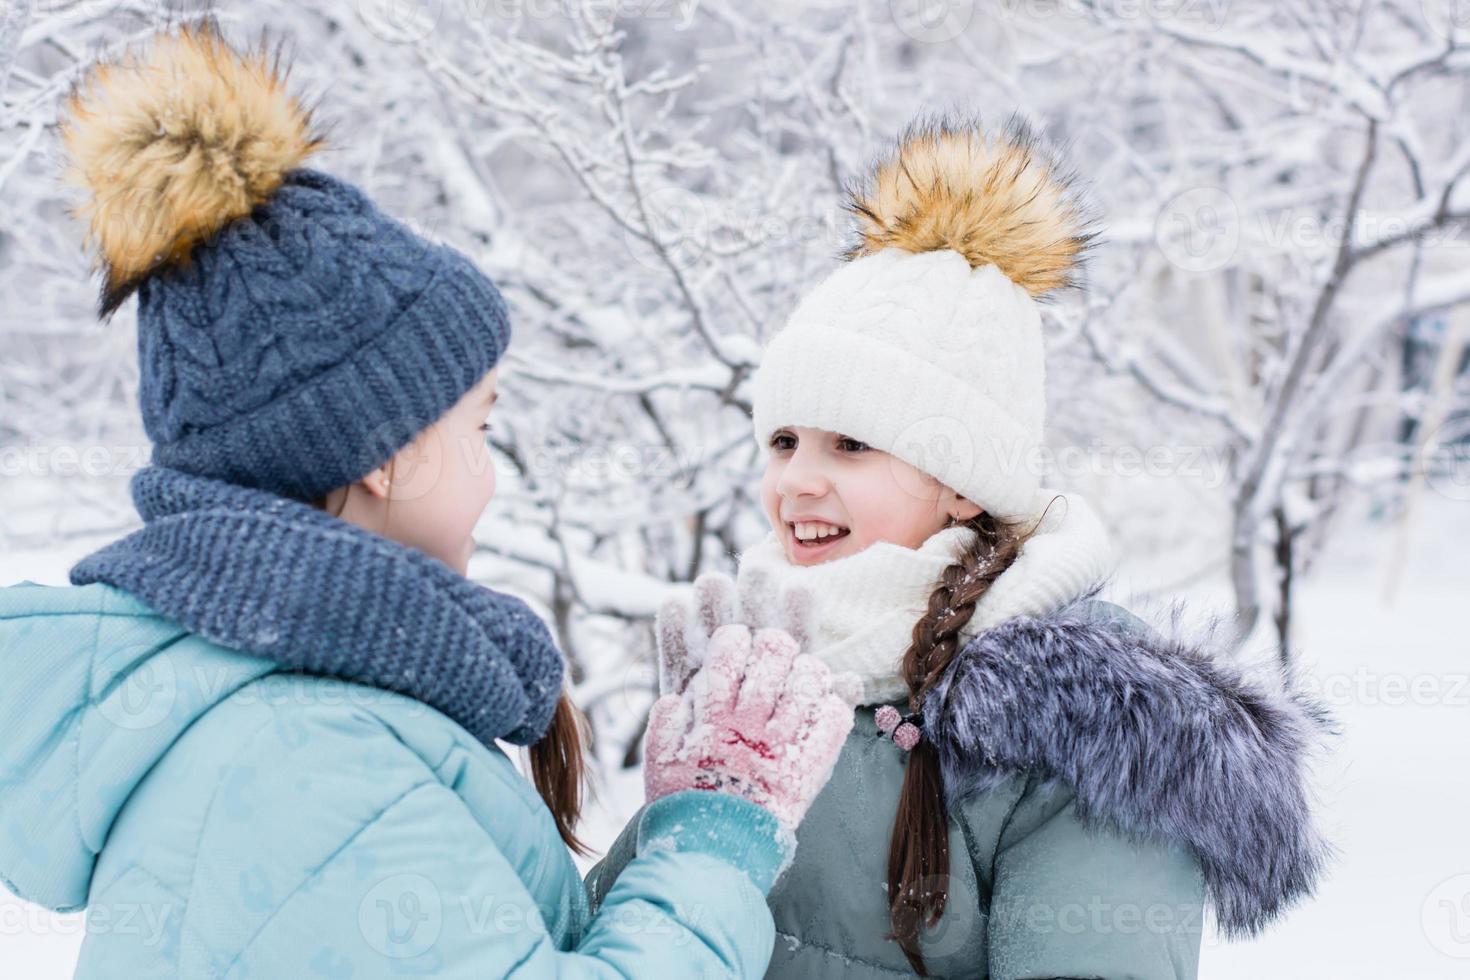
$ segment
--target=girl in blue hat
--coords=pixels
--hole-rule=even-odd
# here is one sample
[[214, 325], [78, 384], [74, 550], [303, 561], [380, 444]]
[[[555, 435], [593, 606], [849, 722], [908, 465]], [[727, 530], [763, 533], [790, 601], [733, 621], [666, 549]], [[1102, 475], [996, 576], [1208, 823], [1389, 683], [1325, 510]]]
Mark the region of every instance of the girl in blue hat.
[[[64, 589], [25, 583], [0, 591], [0, 876], [18, 896], [57, 911], [88, 910], [78, 977], [361, 977], [431, 973], [459, 976], [761, 976], [774, 938], [764, 894], [792, 855], [794, 828], [833, 764], [853, 717], [826, 666], [799, 654], [791, 633], [734, 626], [715, 636], [687, 697], [661, 701], [649, 733], [661, 750], [649, 769], [653, 796], [623, 883], [594, 916], [572, 859], [583, 769], [577, 715], [563, 692], [563, 661], [546, 627], [523, 602], [466, 580], [472, 529], [496, 488], [483, 433], [511, 329], [499, 291], [463, 254], [416, 236], [349, 184], [301, 164], [321, 143], [266, 53], [237, 54], [209, 27], [156, 37], [148, 53], [98, 67], [73, 94], [62, 131], [105, 276], [103, 313], [137, 295], [142, 417], [155, 454], [130, 485], [144, 526], [76, 564]], [[532, 786], [496, 741], [531, 747]], [[764, 671], [744, 671], [758, 651]]]

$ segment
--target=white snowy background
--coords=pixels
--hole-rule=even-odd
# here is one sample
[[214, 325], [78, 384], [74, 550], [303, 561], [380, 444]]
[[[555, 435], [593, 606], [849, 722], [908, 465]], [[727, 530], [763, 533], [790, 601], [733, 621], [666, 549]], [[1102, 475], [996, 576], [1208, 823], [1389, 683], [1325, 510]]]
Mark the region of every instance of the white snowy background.
[[[1470, 643], [1465, 632], [1470, 560], [1470, 5], [1463, 0], [1228, 2], [1221, 0], [447, 0], [257, 1], [212, 6], [231, 38], [283, 40], [296, 53], [292, 78], [330, 127], [331, 147], [315, 164], [359, 183], [395, 215], [471, 254], [507, 294], [515, 324], [492, 435], [502, 487], [480, 527], [472, 577], [531, 600], [555, 628], [596, 735], [596, 792], [586, 836], [605, 846], [640, 802], [639, 735], [652, 692], [650, 615], [667, 591], [737, 554], [766, 530], [754, 498], [762, 459], [749, 431], [747, 380], [764, 341], [803, 291], [834, 266], [847, 234], [840, 193], [909, 121], [924, 112], [970, 112], [995, 125], [1018, 110], [1060, 146], [1088, 183], [1104, 224], [1087, 289], [1047, 307], [1050, 485], [1085, 494], [1105, 516], [1125, 558], [1116, 594], [1239, 616], [1239, 654], [1265, 666], [1288, 659], [1337, 714], [1344, 734], [1314, 775], [1326, 830], [1343, 855], [1316, 897], [1254, 942], [1205, 941], [1203, 978], [1453, 978], [1470, 972]], [[102, 324], [56, 141], [57, 110], [80, 72], [166, 24], [201, 17], [199, 4], [138, 0], [7, 0], [0, 10], [0, 582], [63, 583], [74, 560], [136, 526], [126, 481], [148, 458], [139, 420], [131, 306]], [[86, 919], [51, 914], [6, 896], [0, 904], [0, 977], [69, 977]]]

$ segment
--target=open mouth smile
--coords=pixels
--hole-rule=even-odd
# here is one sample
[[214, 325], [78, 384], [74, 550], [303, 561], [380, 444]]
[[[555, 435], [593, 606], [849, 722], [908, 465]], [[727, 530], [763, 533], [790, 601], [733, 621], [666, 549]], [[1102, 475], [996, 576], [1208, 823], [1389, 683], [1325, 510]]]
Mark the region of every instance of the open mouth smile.
[[850, 529], [820, 521], [797, 521], [786, 524], [793, 541], [796, 554], [805, 557], [818, 557], [835, 547], [837, 543], [850, 534]]

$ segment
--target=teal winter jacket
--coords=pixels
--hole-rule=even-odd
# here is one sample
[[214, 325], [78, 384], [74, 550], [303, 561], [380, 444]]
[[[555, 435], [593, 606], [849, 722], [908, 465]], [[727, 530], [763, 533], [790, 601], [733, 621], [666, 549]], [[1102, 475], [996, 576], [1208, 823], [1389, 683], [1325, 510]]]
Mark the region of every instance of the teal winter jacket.
[[[1251, 934], [1311, 889], [1332, 848], [1316, 834], [1301, 777], [1305, 757], [1330, 720], [1316, 703], [1299, 692], [1251, 677], [1177, 631], [1153, 629], [1123, 608], [1087, 595], [1041, 618], [1020, 616], [984, 631], [963, 649], [925, 702], [921, 725], [938, 750], [950, 817], [948, 899], [939, 924], [920, 934], [928, 976], [998, 980], [1195, 980], [1206, 907], [1226, 937]], [[908, 754], [878, 730], [872, 705], [862, 708], [833, 773], [799, 828], [794, 862], [768, 895], [778, 937], [767, 977], [797, 980], [875, 980], [915, 975], [891, 933], [885, 881], [889, 842]], [[613, 901], [635, 860], [639, 814], [588, 878], [594, 904]]]
[[363, 978], [430, 974], [448, 977], [758, 977], [765, 971], [775, 935], [764, 897], [784, 856], [772, 818], [744, 800], [710, 793], [677, 793], [648, 808], [640, 823], [641, 843], [596, 915], [548, 810], [508, 757], [425, 703], [375, 687], [282, 669], [277, 663], [217, 645], [159, 615], [129, 593], [105, 584], [60, 588], [26, 584], [0, 589], [0, 876], [17, 895], [53, 910], [88, 912], [77, 977], [134, 980], [173, 978]]

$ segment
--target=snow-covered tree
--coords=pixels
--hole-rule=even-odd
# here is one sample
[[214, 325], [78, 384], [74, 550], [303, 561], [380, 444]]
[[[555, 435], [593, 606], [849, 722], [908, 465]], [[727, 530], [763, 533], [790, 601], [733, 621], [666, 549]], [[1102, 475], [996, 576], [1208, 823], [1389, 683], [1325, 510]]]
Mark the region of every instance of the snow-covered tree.
[[[16, 548], [119, 533], [132, 525], [125, 478], [147, 459], [137, 415], [132, 313], [95, 322], [79, 225], [68, 219], [55, 126], [68, 86], [92, 63], [170, 23], [211, 13], [241, 42], [266, 29], [295, 52], [293, 78], [332, 126], [322, 165], [362, 185], [392, 213], [472, 254], [507, 294], [515, 326], [494, 424], [503, 487], [481, 527], [473, 576], [536, 600], [557, 629], [608, 760], [631, 759], [652, 688], [650, 615], [673, 584], [720, 567], [767, 530], [755, 496], [762, 459], [750, 431], [748, 383], [762, 346], [806, 289], [835, 266], [847, 236], [843, 190], [909, 121], [926, 112], [972, 112], [998, 125], [1014, 110], [1033, 119], [1089, 181], [1104, 221], [1087, 291], [1048, 306], [1053, 484], [1095, 496], [1126, 552], [1164, 553], [1180, 574], [1227, 572], [1246, 634], [1269, 619], [1286, 649], [1292, 587], [1353, 503], [1371, 496], [1402, 515], [1421, 487], [1454, 488], [1455, 426], [1470, 400], [1460, 355], [1466, 336], [1470, 56], [1455, 4], [1399, 0], [1380, 4], [923, 0], [462, 0], [166, 4], [153, 0], [30, 0], [0, 14], [0, 371], [0, 545]], [[1401, 352], [1435, 322], [1445, 326], [1429, 348], [1436, 370], [1405, 373]], [[1138, 479], [1116, 475], [1128, 456], [1146, 461]]]

